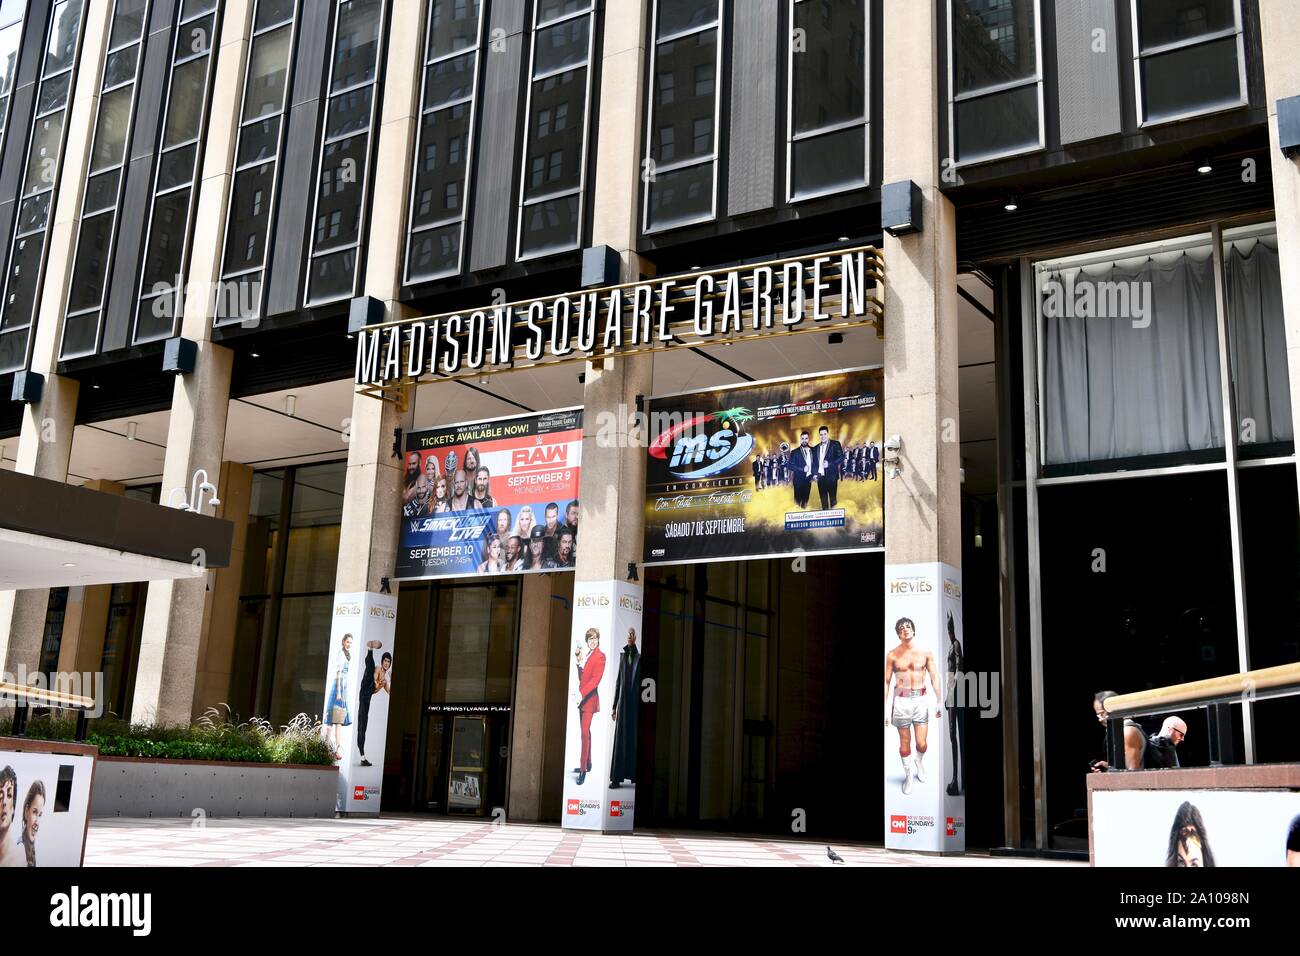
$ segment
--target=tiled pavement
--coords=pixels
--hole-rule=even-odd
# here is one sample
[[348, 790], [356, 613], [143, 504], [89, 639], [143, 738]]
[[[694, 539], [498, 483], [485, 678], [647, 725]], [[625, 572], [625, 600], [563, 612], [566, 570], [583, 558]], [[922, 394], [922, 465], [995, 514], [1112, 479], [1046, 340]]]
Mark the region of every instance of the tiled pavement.
[[[88, 866], [831, 866], [824, 842], [767, 837], [738, 837], [700, 832], [640, 831], [630, 835], [583, 834], [558, 827], [385, 814], [379, 818], [324, 819], [316, 820], [274, 819], [207, 820], [201, 828], [186, 820], [103, 818], [90, 821], [84, 865]], [[958, 858], [889, 853], [876, 846], [837, 843], [832, 845], [848, 866], [1071, 866], [1079, 864], [1005, 858], [974, 853]]]

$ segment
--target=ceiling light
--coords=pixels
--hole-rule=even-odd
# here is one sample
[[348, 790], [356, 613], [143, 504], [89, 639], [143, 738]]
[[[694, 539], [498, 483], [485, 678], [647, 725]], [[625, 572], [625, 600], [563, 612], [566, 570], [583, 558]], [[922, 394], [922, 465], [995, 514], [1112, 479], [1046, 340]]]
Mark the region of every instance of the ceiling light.
[[485, 386], [489, 384], [489, 377], [485, 374], [479, 378], [479, 384]]
[[250, 352], [249, 354], [251, 358], [256, 359], [260, 358], [260, 353], [256, 352]]
[[1004, 205], [1004, 210], [1008, 212], [1014, 212], [1018, 210], [1018, 204], [1015, 198], [1013, 197], [1007, 199]]
[[1197, 171], [1199, 174], [1204, 175], [1211, 173], [1214, 168], [1208, 158], [1201, 161], [1197, 167]]
[[76, 563], [70, 562], [66, 562], [61, 565], [65, 568], [73, 568], [77, 567]]
[[847, 236], [841, 236], [836, 240], [839, 242], [847, 242], [851, 239]]
[[135, 441], [137, 436], [138, 423], [133, 421], [126, 422], [127, 432], [126, 436], [128, 441]]
[[287, 416], [294, 417], [296, 409], [296, 395], [290, 394], [285, 396], [285, 411]]

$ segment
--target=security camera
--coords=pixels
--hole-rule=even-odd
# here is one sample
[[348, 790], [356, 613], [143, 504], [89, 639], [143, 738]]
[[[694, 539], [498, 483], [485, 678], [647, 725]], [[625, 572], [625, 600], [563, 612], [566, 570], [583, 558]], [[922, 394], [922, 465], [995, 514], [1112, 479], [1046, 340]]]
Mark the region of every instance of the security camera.
[[901, 469], [900, 451], [902, 443], [901, 436], [894, 434], [885, 440], [881, 457], [881, 461], [891, 479], [898, 477]]

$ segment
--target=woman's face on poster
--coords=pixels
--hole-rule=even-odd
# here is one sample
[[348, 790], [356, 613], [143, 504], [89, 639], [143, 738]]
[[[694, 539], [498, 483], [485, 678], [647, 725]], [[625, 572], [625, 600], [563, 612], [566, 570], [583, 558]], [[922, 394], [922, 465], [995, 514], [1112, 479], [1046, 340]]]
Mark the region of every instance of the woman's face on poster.
[[431, 455], [425, 460], [424, 470], [425, 476], [431, 481], [435, 480], [438, 476], [438, 465], [436, 457]]
[[39, 830], [45, 801], [43, 796], [37, 795], [24, 813], [24, 826], [29, 841], [34, 840]]

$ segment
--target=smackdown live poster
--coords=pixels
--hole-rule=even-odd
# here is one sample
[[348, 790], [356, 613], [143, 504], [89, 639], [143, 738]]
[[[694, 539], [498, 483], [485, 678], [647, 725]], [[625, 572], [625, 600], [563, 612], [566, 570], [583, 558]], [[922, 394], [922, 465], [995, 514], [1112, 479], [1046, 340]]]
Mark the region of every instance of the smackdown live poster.
[[654, 399], [650, 418], [646, 483], [644, 564], [667, 564], [709, 560], [777, 557], [792, 554], [883, 550], [883, 377], [880, 367], [813, 378], [785, 379]]
[[578, 499], [582, 437], [582, 410], [569, 409], [522, 417], [448, 426], [408, 434], [403, 468], [401, 529], [395, 577], [406, 579], [432, 578], [571, 569], [575, 566], [580, 509]]

